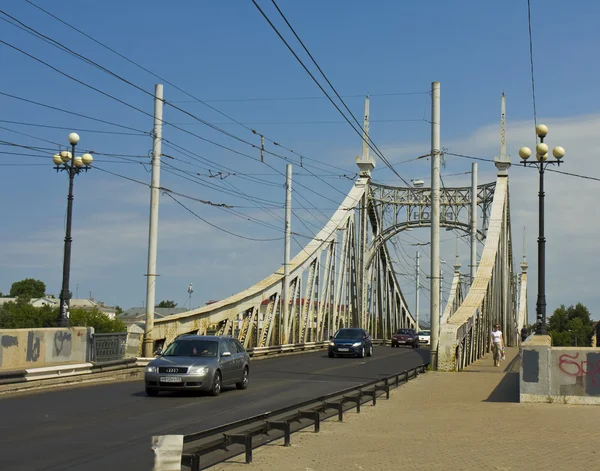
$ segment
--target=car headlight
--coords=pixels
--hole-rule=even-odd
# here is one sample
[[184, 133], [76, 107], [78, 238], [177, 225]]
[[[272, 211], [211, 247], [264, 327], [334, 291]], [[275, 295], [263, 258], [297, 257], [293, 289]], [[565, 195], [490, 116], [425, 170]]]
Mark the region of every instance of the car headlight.
[[353, 345], [353, 347], [357, 347], [361, 346], [361, 342], [355, 342]]
[[158, 373], [158, 367], [154, 366], [147, 365], [145, 372], [146, 371], [148, 373]]
[[330, 341], [329, 344], [329, 346], [335, 346], [335, 343], [332, 341]]
[[209, 372], [209, 368], [205, 366], [192, 366], [189, 371], [189, 374], [198, 375], [200, 376], [205, 375]]

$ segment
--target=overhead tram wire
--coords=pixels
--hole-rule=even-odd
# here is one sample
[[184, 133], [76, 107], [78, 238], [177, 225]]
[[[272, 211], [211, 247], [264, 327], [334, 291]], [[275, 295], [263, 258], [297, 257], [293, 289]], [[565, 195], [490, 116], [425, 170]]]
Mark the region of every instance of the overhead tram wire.
[[[256, 98], [234, 99], [224, 99], [202, 100], [207, 103], [214, 102], [243, 102], [266, 101], [276, 101], [311, 100], [324, 99], [327, 97], [321, 96], [305, 96], [303, 97], [270, 97]], [[390, 96], [424, 95], [430, 93], [427, 91], [425, 92], [404, 92], [382, 93], [370, 93], [369, 97]], [[364, 98], [364, 94], [355, 94], [353, 95], [341, 95], [345, 98]], [[189, 103], [199, 101], [195, 99], [196, 100], [179, 100], [175, 102], [185, 102]]]
[[21, 97], [11, 94], [0, 91], [0, 95], [15, 99], [21, 101], [36, 105], [42, 107], [65, 113], [74, 116], [76, 116], [105, 124], [129, 130], [148, 135], [151, 135], [151, 133], [128, 126], [105, 120], [86, 115], [73, 111], [57, 107]]
[[[77, 82], [127, 106], [146, 115], [151, 116], [150, 114], [130, 104], [99, 89], [81, 81], [59, 70], [50, 64], [4, 41], [0, 40], [0, 42], [12, 48], [49, 67], [59, 73]], [[123, 78], [91, 60], [75, 52], [58, 42], [24, 25], [26, 27], [34, 31], [36, 36], [42, 36], [53, 43], [56, 43], [56, 47], [66, 51], [82, 60], [95, 66], [147, 94], [152, 95], [142, 88]], [[241, 155], [254, 159], [253, 157], [210, 140], [163, 120], [164, 124], [173, 126], [183, 132], [194, 136], [208, 142], [235, 153]], [[210, 126], [254, 148], [259, 147], [251, 143], [218, 128], [188, 112], [177, 107], [174, 107], [181, 111]], [[329, 183], [323, 180], [305, 167], [306, 171], [337, 191], [344, 195], [346, 195]], [[283, 159], [289, 161], [289, 159], [265, 149], [266, 153]], [[294, 151], [283, 146], [282, 147], [294, 154]], [[274, 145], [282, 145], [274, 141]]]
[[333, 100], [316, 79], [282, 35], [255, 0], [251, 0], [252, 2], [279, 37], [313, 80], [329, 100], [357, 134], [406, 185], [410, 185], [393, 167], [377, 146], [370, 136], [364, 137], [365, 132], [363, 128], [335, 88], [331, 83], [291, 25], [275, 1], [271, 0], [281, 16], [303, 48], [343, 105], [357, 124], [362, 133], [356, 129], [352, 123]]
[[[62, 71], [40, 59], [0, 39], [0, 42], [16, 50], [41, 63], [61, 74], [87, 87], [124, 105], [150, 117], [154, 117], [151, 114], [112, 95], [86, 83]], [[172, 124], [162, 119], [163, 124], [169, 125], [183, 132], [236, 154], [249, 158], [254, 161], [257, 161], [253, 156], [244, 153], [196, 134]], [[264, 150], [267, 153], [286, 160], [290, 160], [275, 153]], [[284, 173], [277, 170], [273, 167], [265, 163], [266, 165], [275, 170], [281, 175], [285, 175]], [[322, 180], [326, 185], [333, 186], [323, 180]], [[326, 197], [325, 198], [336, 204], [336, 202]], [[310, 191], [316, 193], [315, 191], [305, 186]], [[257, 147], [253, 144], [247, 143], [253, 147]]]
[[[591, 176], [572, 173], [554, 169], [547, 168], [545, 171], [551, 172], [583, 179], [586, 179], [596, 181], [600, 181], [600, 178]], [[494, 160], [489, 158], [477, 157], [463, 154], [444, 152], [447, 155], [473, 160], [484, 161], [482, 162], [494, 163]], [[532, 167], [524, 167], [527, 168], [534, 168]]]
[[108, 134], [134, 136], [145, 137], [150, 136], [151, 132], [130, 133], [111, 131], [78, 128], [62, 126], [57, 126], [41, 124], [33, 123], [27, 123], [18, 121], [4, 120], [0, 119], [0, 123], [12, 124], [24, 126], [54, 129], [67, 130], [79, 132]]
[[165, 194], [173, 200], [187, 211], [196, 217], [212, 227], [226, 233], [236, 237], [251, 241], [266, 242], [270, 242], [282, 240], [286, 237], [272, 238], [253, 238], [238, 234], [218, 226], [208, 221], [202, 217], [197, 214], [192, 210], [178, 200], [172, 195], [169, 193]]
[[[201, 103], [235, 123], [257, 134], [257, 132], [226, 114], [196, 97], [178, 86], [132, 60], [70, 24], [30, 1], [26, 0], [29, 4], [42, 11], [56, 20], [83, 35], [94, 42], [155, 77], [197, 101]], [[59, 48], [104, 71], [109, 74], [146, 93], [151, 94], [149, 92], [122, 77], [88, 58], [79, 54], [55, 40], [26, 25], [13, 17], [11, 17], [37, 36], [53, 43]], [[216, 130], [232, 137], [256, 148], [257, 146], [244, 140], [201, 119], [189, 112], [177, 106], [170, 102], [163, 100], [164, 103]], [[313, 161], [326, 166], [340, 170], [345, 171], [347, 170], [310, 157], [302, 156], [302, 158]], [[279, 144], [263, 135], [269, 141], [284, 148], [281, 144]]]
[[[59, 70], [51, 65], [32, 55], [8, 43], [1, 41], [6, 45], [13, 48], [35, 60], [45, 65], [75, 81], [121, 103], [142, 113], [150, 116], [148, 113], [101, 90], [91, 86]], [[235, 153], [248, 157], [254, 160], [252, 156], [239, 152], [210, 140], [204, 138], [163, 120], [165, 124], [173, 126], [181, 131], [194, 136]], [[148, 92], [111, 72], [103, 67], [76, 53], [72, 52], [72, 53], [86, 62], [93, 64], [110, 74], [118, 78], [148, 94]], [[266, 153], [288, 160], [290, 160], [272, 152], [265, 150]], [[257, 146], [251, 143], [245, 142], [249, 145], [257, 149]], [[60, 45], [59, 47], [64, 50], [69, 50], [64, 46]], [[335, 188], [327, 182], [321, 180], [326, 184]], [[180, 110], [182, 111], [189, 114], [189, 113], [184, 110]], [[309, 191], [314, 192], [310, 188]], [[279, 173], [283, 175], [280, 171]]]

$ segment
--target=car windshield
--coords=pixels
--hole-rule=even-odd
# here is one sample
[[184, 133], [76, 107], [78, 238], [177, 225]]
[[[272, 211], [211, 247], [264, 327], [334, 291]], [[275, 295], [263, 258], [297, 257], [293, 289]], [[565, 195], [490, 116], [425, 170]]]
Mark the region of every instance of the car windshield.
[[218, 349], [218, 341], [204, 340], [181, 339], [174, 342], [167, 348], [163, 356], [173, 356], [196, 357], [217, 357]]
[[340, 329], [335, 336], [335, 338], [340, 339], [361, 339], [363, 336], [363, 331], [359, 329]]
[[412, 329], [399, 329], [397, 332], [397, 334], [404, 335], [410, 335], [414, 332], [413, 331]]
[[419, 334], [419, 335], [426, 336], [430, 336], [430, 331], [421, 331]]

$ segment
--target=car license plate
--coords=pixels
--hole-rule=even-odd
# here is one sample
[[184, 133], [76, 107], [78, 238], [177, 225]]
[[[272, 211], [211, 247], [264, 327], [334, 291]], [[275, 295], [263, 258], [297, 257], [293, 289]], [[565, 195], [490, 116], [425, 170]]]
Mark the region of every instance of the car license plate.
[[169, 377], [161, 377], [160, 380], [161, 382], [174, 383], [180, 383], [182, 382], [182, 378], [181, 377], [171, 376]]
[[345, 352], [349, 351], [349, 348], [338, 348], [338, 351], [342, 351]]

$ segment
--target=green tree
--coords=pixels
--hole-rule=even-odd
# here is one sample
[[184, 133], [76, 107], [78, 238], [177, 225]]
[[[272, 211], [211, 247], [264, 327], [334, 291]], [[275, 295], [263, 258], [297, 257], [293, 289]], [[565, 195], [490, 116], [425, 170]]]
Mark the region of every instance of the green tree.
[[41, 328], [56, 327], [58, 310], [49, 306], [35, 307], [19, 298], [18, 302], [10, 302], [6, 303], [0, 307], [0, 328], [6, 329], [29, 328]]
[[123, 313], [123, 309], [119, 306], [115, 306], [115, 311], [116, 315], [118, 315], [122, 313]]
[[578, 303], [574, 306], [572, 305], [567, 308], [563, 305], [556, 309], [549, 320], [549, 332], [552, 337], [552, 344], [558, 346], [572, 346], [576, 342], [578, 346], [591, 346], [591, 340], [593, 332], [593, 322], [589, 310], [582, 303]]
[[11, 287], [10, 294], [11, 297], [19, 298], [23, 298], [28, 300], [32, 298], [39, 298], [44, 296], [46, 291], [46, 287], [45, 283], [39, 280], [34, 279], [30, 278], [26, 278], [26, 279], [13, 283]]
[[89, 327], [93, 327], [96, 333], [109, 333], [126, 332], [127, 329], [124, 323], [116, 319], [112, 319], [106, 314], [96, 309], [86, 310], [88, 309], [79, 309], [75, 308], [70, 311], [70, 325], [74, 326]]
[[175, 308], [177, 305], [178, 304], [173, 301], [169, 300], [164, 300], [154, 307], [161, 308]]

